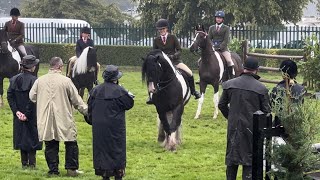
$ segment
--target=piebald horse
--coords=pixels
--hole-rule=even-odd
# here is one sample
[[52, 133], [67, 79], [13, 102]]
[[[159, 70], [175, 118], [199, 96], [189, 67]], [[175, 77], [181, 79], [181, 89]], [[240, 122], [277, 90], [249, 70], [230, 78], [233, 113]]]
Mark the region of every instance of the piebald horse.
[[[215, 109], [213, 115], [213, 119], [216, 119], [218, 114], [219, 90], [219, 86], [220, 82], [227, 80], [227, 75], [226, 68], [227, 64], [223, 56], [219, 52], [214, 50], [211, 40], [208, 37], [202, 25], [202, 29], [196, 26], [196, 34], [194, 39], [192, 43], [189, 47], [190, 51], [193, 52], [197, 51], [199, 48], [201, 51], [201, 59], [199, 62], [200, 89], [201, 97], [198, 101], [198, 106], [196, 114], [194, 118], [197, 119], [199, 118], [204, 100], [206, 89], [208, 84], [212, 85], [214, 89], [214, 96], [213, 100]], [[239, 76], [243, 70], [241, 59], [239, 55], [231, 52], [232, 59], [234, 63], [235, 76]]]
[[160, 119], [159, 126], [158, 142], [162, 143], [162, 146], [171, 151], [176, 151], [177, 145], [181, 144], [181, 126], [182, 118], [184, 107], [190, 99], [190, 89], [187, 83], [182, 75], [179, 70], [176, 69], [167, 55], [160, 50], [156, 49], [150, 52], [144, 60], [142, 71], [142, 77], [143, 81], [147, 80], [148, 87], [148, 91], [152, 94], [152, 98], [158, 114], [158, 118]]

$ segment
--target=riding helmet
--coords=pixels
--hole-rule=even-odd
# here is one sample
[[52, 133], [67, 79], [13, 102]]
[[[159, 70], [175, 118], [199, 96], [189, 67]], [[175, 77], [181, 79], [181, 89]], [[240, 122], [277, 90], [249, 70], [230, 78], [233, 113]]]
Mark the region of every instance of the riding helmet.
[[86, 26], [81, 29], [81, 33], [91, 34], [91, 29], [88, 27]]
[[225, 15], [224, 11], [220, 10], [218, 11], [216, 11], [215, 16], [215, 17], [219, 17], [224, 18], [225, 16]]
[[168, 28], [169, 27], [169, 23], [168, 20], [164, 19], [159, 19], [156, 23], [156, 28], [159, 29]]
[[12, 8], [10, 11], [10, 16], [20, 16], [20, 12], [18, 8]]
[[298, 72], [297, 71], [297, 66], [295, 62], [289, 59], [285, 60], [281, 63], [280, 68], [280, 70], [284, 73], [288, 74], [291, 80], [292, 79], [296, 77]]

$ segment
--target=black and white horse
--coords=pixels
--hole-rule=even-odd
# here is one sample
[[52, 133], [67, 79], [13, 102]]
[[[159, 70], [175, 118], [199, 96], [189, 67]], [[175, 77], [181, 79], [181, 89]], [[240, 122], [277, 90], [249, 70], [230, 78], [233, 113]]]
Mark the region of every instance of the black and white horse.
[[[98, 70], [97, 63], [97, 56], [96, 49], [92, 47], [86, 47], [83, 51], [78, 59], [76, 60], [74, 66], [73, 64], [71, 79], [75, 86], [78, 90], [80, 96], [81, 96], [83, 99], [85, 87], [89, 92], [93, 87], [94, 83], [97, 79], [97, 72], [98, 74], [97, 68]], [[76, 58], [76, 56], [75, 56], [71, 58]], [[70, 64], [70, 59], [69, 62]], [[67, 71], [68, 73], [68, 68]]]
[[[21, 58], [19, 52], [12, 47], [8, 41], [8, 36], [6, 31], [4, 30], [0, 30], [0, 82], [0, 107], [3, 106], [3, 82], [4, 78], [10, 78], [19, 73], [20, 71], [20, 64]], [[30, 45], [25, 45], [25, 47], [27, 54], [30, 54], [36, 56], [39, 60], [39, 52], [38, 48]], [[37, 73], [39, 69], [39, 64], [38, 64], [33, 74], [37, 76]]]
[[[218, 114], [219, 90], [219, 85], [221, 81], [227, 80], [227, 74], [225, 70], [227, 66], [224, 58], [219, 52], [214, 50], [211, 40], [208, 37], [202, 25], [201, 29], [198, 27], [196, 27], [196, 34], [194, 39], [192, 43], [189, 48], [191, 52], [196, 52], [199, 48], [201, 51], [201, 61], [199, 61], [199, 68], [200, 84], [199, 82], [200, 88], [201, 97], [198, 101], [198, 106], [196, 114], [194, 118], [197, 119], [199, 118], [204, 100], [204, 97], [206, 90], [208, 84], [212, 85], [214, 89], [214, 96], [213, 100], [215, 108], [213, 115], [213, 119], [216, 119]], [[243, 70], [240, 56], [238, 54], [231, 52], [231, 56], [234, 63], [235, 76], [239, 76]]]
[[178, 144], [181, 144], [181, 130], [182, 116], [184, 111], [184, 107], [189, 100], [191, 95], [189, 86], [180, 72], [176, 69], [167, 55], [160, 50], [156, 49], [151, 51], [144, 60], [142, 71], [142, 76], [143, 80], [147, 80], [148, 86], [148, 91], [152, 94], [152, 98], [158, 114], [158, 118], [160, 119], [159, 126], [158, 140], [167, 150], [174, 151], [176, 150]]

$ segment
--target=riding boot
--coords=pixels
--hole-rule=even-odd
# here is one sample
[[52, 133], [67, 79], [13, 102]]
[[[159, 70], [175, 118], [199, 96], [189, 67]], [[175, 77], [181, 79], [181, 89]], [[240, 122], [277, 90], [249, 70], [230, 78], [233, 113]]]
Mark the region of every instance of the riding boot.
[[234, 70], [234, 66], [228, 66], [228, 74], [229, 80], [234, 78], [235, 77]]
[[195, 96], [195, 99], [199, 99], [201, 96], [201, 94], [197, 91], [195, 89], [194, 77], [193, 76], [189, 76], [188, 78], [188, 82], [190, 87], [191, 94]]

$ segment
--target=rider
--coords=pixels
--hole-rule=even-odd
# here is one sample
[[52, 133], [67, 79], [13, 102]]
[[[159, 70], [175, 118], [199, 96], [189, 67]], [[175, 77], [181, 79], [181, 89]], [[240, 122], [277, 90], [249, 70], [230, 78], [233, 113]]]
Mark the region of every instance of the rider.
[[[76, 58], [74, 58], [70, 59], [70, 61], [68, 69], [68, 76], [71, 77], [71, 70], [77, 58], [79, 58], [84, 49], [89, 46], [92, 47], [94, 47], [94, 41], [90, 38], [91, 30], [89, 27], [86, 26], [82, 28], [81, 31], [80, 39], [77, 40], [76, 47]], [[98, 73], [100, 69], [100, 65], [98, 62], [97, 64], [97, 71]]]
[[225, 12], [220, 10], [215, 13], [215, 20], [216, 24], [209, 27], [209, 29], [208, 36], [211, 41], [212, 39], [213, 46], [216, 51], [221, 51], [221, 52], [225, 59], [226, 59], [228, 68], [227, 69], [229, 77], [229, 79], [231, 79], [235, 76], [234, 65], [234, 64], [232, 60], [230, 52], [228, 50], [229, 39], [230, 29], [228, 25], [223, 24], [225, 16]]
[[18, 8], [12, 8], [10, 11], [10, 15], [12, 18], [13, 19], [7, 22], [6, 21], [4, 28], [8, 35], [10, 45], [16, 49], [18, 49], [23, 57], [28, 54], [27, 53], [26, 50], [23, 44], [24, 44], [24, 38], [25, 28], [24, 23], [18, 20], [19, 16], [20, 16], [20, 12]]
[[[187, 80], [189, 84], [191, 92], [191, 94], [195, 96], [195, 99], [199, 99], [201, 97], [200, 93], [195, 90], [194, 78], [191, 70], [184, 64], [180, 58], [181, 50], [182, 50], [179, 42], [176, 36], [169, 33], [168, 30], [169, 25], [168, 20], [164, 19], [159, 19], [156, 23], [156, 27], [159, 32], [160, 36], [156, 37], [153, 42], [153, 49], [159, 49], [163, 51], [163, 52], [167, 54], [171, 61], [177, 68], [181, 69], [186, 72], [188, 76]], [[148, 99], [147, 104], [152, 104], [152, 100], [149, 96], [149, 101]]]

